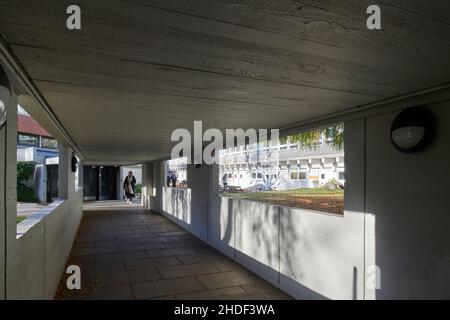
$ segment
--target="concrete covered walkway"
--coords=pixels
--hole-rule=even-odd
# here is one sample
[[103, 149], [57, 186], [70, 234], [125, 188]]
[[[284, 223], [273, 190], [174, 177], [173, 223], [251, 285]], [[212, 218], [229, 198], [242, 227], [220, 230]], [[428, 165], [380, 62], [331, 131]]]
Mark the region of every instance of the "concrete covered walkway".
[[82, 290], [69, 291], [66, 287], [66, 275], [63, 275], [57, 297], [61, 299], [290, 299], [290, 297], [261, 278], [252, 273], [159, 214], [144, 210], [136, 205], [126, 205], [120, 202], [99, 202], [85, 205], [84, 216], [67, 265], [75, 264], [81, 266]]

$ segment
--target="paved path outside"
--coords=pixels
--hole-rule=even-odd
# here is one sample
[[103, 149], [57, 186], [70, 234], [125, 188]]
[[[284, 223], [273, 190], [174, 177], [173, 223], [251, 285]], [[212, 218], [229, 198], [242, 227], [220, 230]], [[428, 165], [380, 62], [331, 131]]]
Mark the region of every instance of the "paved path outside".
[[111, 205], [96, 203], [88, 204], [85, 208], [84, 216], [67, 265], [74, 264], [81, 266], [82, 290], [66, 290], [66, 274], [63, 275], [57, 295], [57, 299], [238, 299], [291, 299], [289, 296], [211, 247], [159, 214], [146, 212], [139, 207], [117, 202]]
[[18, 202], [17, 205], [17, 216], [20, 217], [28, 217], [46, 208], [48, 204], [34, 203], [28, 203]]

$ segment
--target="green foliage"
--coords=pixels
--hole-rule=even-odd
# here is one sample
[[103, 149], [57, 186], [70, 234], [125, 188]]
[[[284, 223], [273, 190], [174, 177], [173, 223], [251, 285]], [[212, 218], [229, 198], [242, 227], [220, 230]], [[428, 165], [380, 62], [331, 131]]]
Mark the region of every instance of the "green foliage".
[[16, 222], [17, 224], [24, 220], [28, 219], [27, 218], [26, 216], [20, 216], [16, 217]]
[[313, 130], [297, 134], [290, 137], [290, 141], [293, 142], [299, 143], [301, 148], [311, 150], [316, 149], [319, 144], [321, 138], [325, 139], [328, 143], [339, 151], [343, 150], [344, 146], [344, 127], [343, 122], [334, 126], [321, 129]]
[[35, 195], [34, 189], [29, 186], [33, 178], [34, 172], [34, 163], [30, 162], [17, 162], [17, 201], [22, 202], [37, 202]]
[[27, 181], [33, 176], [34, 170], [34, 163], [32, 162], [18, 162], [17, 165], [17, 182]]
[[135, 187], [135, 193], [141, 194], [142, 192], [141, 193], [142, 188], [141, 184], [136, 184]]

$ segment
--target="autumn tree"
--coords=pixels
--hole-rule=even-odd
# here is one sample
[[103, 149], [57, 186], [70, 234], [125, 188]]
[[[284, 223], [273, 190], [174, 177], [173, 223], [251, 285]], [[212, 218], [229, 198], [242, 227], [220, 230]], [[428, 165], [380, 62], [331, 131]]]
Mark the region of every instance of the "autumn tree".
[[335, 148], [340, 151], [342, 151], [344, 147], [344, 125], [345, 124], [341, 123], [336, 125], [319, 129], [304, 132], [294, 135], [290, 136], [290, 142], [297, 143], [299, 144], [300, 148], [305, 149], [311, 150], [315, 149], [319, 146], [322, 139]]

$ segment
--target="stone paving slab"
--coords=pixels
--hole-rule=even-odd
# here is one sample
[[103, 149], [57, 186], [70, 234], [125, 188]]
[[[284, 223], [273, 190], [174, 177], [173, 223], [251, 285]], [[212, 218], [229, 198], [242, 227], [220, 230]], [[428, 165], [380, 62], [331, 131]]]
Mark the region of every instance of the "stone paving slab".
[[96, 261], [101, 262], [107, 262], [122, 261], [131, 260], [144, 259], [148, 258], [148, 255], [144, 252], [146, 251], [139, 251], [135, 252], [129, 252], [119, 253], [105, 254], [97, 255], [96, 257]]
[[176, 295], [176, 298], [182, 300], [230, 300], [237, 299], [237, 296], [247, 292], [243, 288], [239, 287], [229, 287], [225, 288], [211, 290], [205, 290], [184, 294], [180, 294]]
[[183, 277], [183, 278], [164, 280], [134, 284], [133, 287], [137, 299], [146, 299], [173, 294], [187, 293], [190, 292], [203, 290], [206, 288], [194, 277]]
[[134, 295], [132, 289], [130, 285], [123, 285], [119, 286], [113, 286], [105, 288], [103, 288], [94, 291], [91, 297], [96, 300], [129, 300], [134, 299]]
[[146, 251], [149, 256], [152, 257], [172, 256], [185, 255], [196, 253], [190, 248], [174, 248], [172, 249], [166, 249], [150, 250]]
[[101, 286], [111, 286], [116, 285], [136, 283], [148, 281], [161, 279], [161, 275], [156, 268], [145, 268], [147, 269], [130, 270], [118, 272], [102, 274], [100, 277], [100, 282]]
[[205, 243], [164, 217], [156, 213], [145, 211], [137, 207], [133, 208], [108, 210], [103, 206], [101, 210], [85, 211], [80, 228], [67, 264], [81, 266], [82, 290], [67, 290], [65, 286], [67, 275], [63, 273], [56, 299], [164, 299], [203, 300], [252, 299], [292, 299], [288, 295]]
[[175, 257], [157, 257], [155, 258], [144, 259], [138, 260], [126, 261], [125, 264], [126, 269], [130, 269], [131, 270], [136, 269], [140, 269], [148, 267], [155, 267], [170, 266], [179, 265], [181, 264], [179, 260]]
[[176, 278], [188, 276], [207, 274], [212, 273], [217, 273], [221, 271], [211, 264], [203, 263], [196, 263], [198, 264], [181, 265], [175, 266], [159, 267], [158, 269], [161, 274], [164, 278]]
[[205, 275], [198, 276], [198, 278], [206, 288], [211, 289], [223, 288], [232, 286], [236, 286], [247, 285], [256, 282], [261, 281], [261, 279], [255, 275], [244, 270], [239, 270], [237, 271], [221, 272], [221, 273]]

